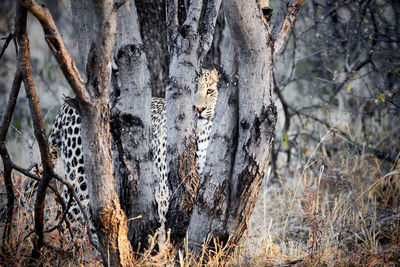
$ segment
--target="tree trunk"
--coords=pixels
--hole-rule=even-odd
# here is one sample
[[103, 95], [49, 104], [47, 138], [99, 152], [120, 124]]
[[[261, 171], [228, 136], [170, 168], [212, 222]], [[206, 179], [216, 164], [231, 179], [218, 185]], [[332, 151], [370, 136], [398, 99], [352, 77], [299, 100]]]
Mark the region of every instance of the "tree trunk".
[[195, 108], [192, 103], [192, 96], [196, 95], [198, 78], [200, 74], [203, 60], [211, 46], [217, 17], [221, 2], [220, 0], [214, 1], [192, 1], [186, 11], [185, 5], [178, 5], [178, 1], [167, 1], [167, 18], [168, 42], [170, 54], [170, 61], [169, 80], [166, 92], [167, 136], [167, 158], [169, 189], [171, 193], [166, 225], [171, 231], [171, 240], [175, 243], [180, 243], [185, 236], [196, 197], [200, 178], [197, 170], [196, 157], [196, 151], [197, 147], [195, 131], [196, 127], [196, 115]]
[[113, 157], [111, 147], [110, 116], [110, 104], [109, 97], [111, 90], [111, 65], [114, 47], [117, 24], [117, 10], [114, 1], [107, 0], [93, 3], [97, 24], [94, 39], [90, 39], [90, 50], [87, 62], [87, 82], [86, 87], [88, 99], [78, 98], [82, 122], [81, 132], [82, 134], [85, 169], [88, 185], [92, 218], [99, 238], [100, 248], [104, 263], [108, 265], [125, 266], [133, 264], [133, 251], [127, 236], [127, 218], [120, 205], [113, 170]]
[[143, 47], [147, 56], [148, 64], [148, 69], [150, 73], [151, 79], [152, 97], [164, 97], [167, 84], [169, 68], [169, 55], [167, 47], [166, 20], [165, 1], [161, 0], [141, 0], [135, 2], [138, 13], [140, 34], [141, 34], [143, 42]]
[[128, 236], [135, 251], [146, 248], [148, 236], [153, 233], [159, 227], [157, 209], [155, 198], [155, 189], [157, 181], [154, 180], [152, 155], [150, 143], [151, 131], [151, 86], [146, 54], [140, 37], [137, 15], [134, 1], [131, 0], [129, 9], [125, 6], [121, 7], [118, 14], [118, 30], [115, 57], [119, 72], [121, 87], [116, 90], [112, 110], [112, 129], [115, 178], [122, 207], [128, 218], [133, 218], [128, 223]]
[[[229, 54], [219, 52], [219, 40], [214, 46], [213, 54], [226, 64], [219, 98], [203, 178], [199, 176], [196, 163], [196, 112], [191, 100], [197, 90], [197, 82], [205, 57], [212, 46], [214, 32], [221, 0], [190, 1], [170, 0], [166, 2], [166, 31], [169, 57], [165, 52], [164, 38], [160, 36], [154, 49], [145, 49], [139, 31], [138, 17], [133, 0], [117, 14], [117, 10], [125, 1], [72, 1], [73, 19], [81, 57], [86, 69], [86, 86], [70, 57], [50, 15], [34, 1], [26, 2], [26, 6], [41, 22], [46, 34], [46, 39], [69, 83], [77, 96], [82, 122], [81, 131], [92, 218], [100, 241], [100, 249], [105, 265], [133, 265], [133, 252], [130, 241], [135, 249], [146, 246], [147, 235], [153, 232], [159, 227], [155, 197], [155, 190], [158, 181], [154, 180], [152, 157], [150, 147], [151, 125], [151, 86], [156, 93], [164, 87], [165, 79], [150, 82], [156, 76], [156, 71], [147, 69], [168, 57], [170, 61], [166, 94], [168, 179], [171, 195], [167, 217], [167, 227], [172, 229], [171, 240], [179, 246], [187, 233], [192, 243], [202, 244], [208, 236], [216, 237], [224, 243], [237, 244], [247, 226], [247, 221], [253, 209], [268, 162], [276, 121], [276, 111], [272, 96], [272, 62], [285, 37], [302, 0], [283, 1], [272, 32], [262, 15], [262, 11], [255, 1], [233, 0], [225, 3], [225, 13], [233, 43]], [[111, 68], [114, 56], [118, 66], [121, 86], [117, 81], [111, 99]], [[153, 20], [142, 28], [146, 45], [157, 38], [155, 33], [146, 31], [158, 23]], [[156, 60], [157, 45], [163, 51]], [[129, 239], [126, 213], [131, 219], [129, 223]], [[142, 24], [148, 14], [139, 17]], [[153, 2], [140, 5], [142, 10]], [[149, 63], [146, 53], [151, 54]], [[162, 66], [161, 76], [166, 73]]]
[[[283, 1], [281, 15], [277, 17], [275, 35], [271, 34], [268, 23], [262, 15], [262, 11], [255, 1], [247, 1], [233, 0], [224, 3], [224, 10], [227, 22], [229, 26], [235, 51], [235, 60], [231, 60], [232, 70], [227, 72], [229, 81], [224, 81], [219, 98], [208, 151], [204, 175], [201, 181], [195, 205], [188, 229], [189, 242], [194, 250], [202, 250], [195, 244], [201, 244], [210, 236], [216, 238], [224, 244], [233, 245], [237, 244], [247, 227], [247, 223], [254, 207], [268, 163], [273, 141], [277, 115], [273, 99], [273, 81], [272, 76], [273, 58], [287, 35], [290, 26], [297, 11], [297, 6], [303, 1]], [[237, 81], [231, 77], [238, 77]], [[228, 90], [223, 90], [226, 85]], [[238, 92], [236, 95], [236, 83]]]

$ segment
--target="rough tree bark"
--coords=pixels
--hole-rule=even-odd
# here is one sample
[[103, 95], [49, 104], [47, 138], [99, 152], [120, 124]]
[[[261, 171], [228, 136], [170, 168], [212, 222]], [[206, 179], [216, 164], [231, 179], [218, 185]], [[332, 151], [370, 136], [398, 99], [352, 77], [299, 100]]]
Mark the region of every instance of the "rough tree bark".
[[[273, 101], [273, 92], [272, 65], [275, 54], [282, 44], [295, 17], [298, 7], [302, 1], [281, 1], [282, 8], [276, 20], [274, 34], [271, 33], [268, 23], [262, 16], [262, 12], [255, 1], [224, 1], [224, 11], [231, 33], [237, 61], [233, 61], [233, 70], [237, 67], [238, 87], [237, 102], [235, 90], [236, 81], [231, 79], [228, 92], [221, 91], [224, 96], [219, 98], [216, 113], [216, 118], [211, 135], [211, 141], [207, 155], [205, 174], [200, 184], [197, 199], [188, 229], [189, 240], [192, 248], [198, 251], [200, 247], [195, 244], [202, 244], [208, 236], [218, 238], [219, 242], [236, 245], [247, 227], [247, 222], [253, 210], [268, 163], [273, 140], [276, 121], [276, 108]], [[227, 101], [229, 109], [222, 107], [223, 101]], [[227, 77], [236, 77], [231, 75]]]
[[166, 90], [167, 138], [167, 165], [169, 169], [168, 180], [171, 194], [169, 210], [167, 216], [166, 228], [171, 230], [171, 241], [179, 243], [185, 236], [196, 196], [200, 178], [197, 171], [196, 158], [195, 120], [196, 114], [192, 101], [192, 96], [197, 92], [197, 81], [201, 71], [202, 62], [211, 46], [216, 21], [221, 2], [221, 0], [199, 1], [192, 1], [187, 9], [176, 0], [167, 1], [167, 18], [168, 46], [170, 54], [169, 81]]
[[[188, 232], [191, 244], [201, 244], [209, 235], [229, 244], [237, 244], [247, 226], [247, 221], [253, 209], [268, 162], [276, 121], [276, 111], [272, 96], [273, 85], [272, 72], [273, 59], [283, 42], [294, 19], [302, 0], [284, 0], [272, 31], [256, 1], [224, 1], [225, 15], [232, 36], [233, 44], [231, 52], [225, 67], [226, 73], [221, 75], [222, 85], [209, 147], [204, 177], [200, 180], [197, 170], [195, 157], [196, 147], [195, 127], [196, 113], [191, 100], [197, 89], [197, 82], [205, 56], [212, 45], [214, 31], [221, 0], [190, 1], [170, 0], [166, 2], [166, 26], [169, 57], [169, 75], [166, 92], [167, 130], [167, 164], [169, 168], [170, 206], [167, 216], [167, 227], [172, 229], [171, 240], [179, 245]], [[133, 0], [117, 13], [118, 8], [126, 2], [106, 0], [92, 2], [72, 0], [72, 8], [81, 58], [86, 68], [86, 85], [71, 58], [47, 9], [33, 1], [20, 1], [41, 23], [48, 43], [77, 98], [82, 120], [82, 134], [86, 176], [88, 180], [91, 213], [100, 243], [100, 250], [105, 264], [116, 265], [132, 265], [133, 253], [130, 240], [136, 249], [142, 244], [146, 244], [146, 236], [158, 228], [154, 192], [154, 183], [150, 145], [151, 120], [150, 116], [151, 86], [150, 78], [155, 72], [147, 70], [155, 61], [149, 64], [139, 31], [138, 17]], [[113, 55], [118, 66], [121, 86], [117, 84], [112, 97], [111, 72]], [[129, 238], [126, 214], [130, 217], [143, 216], [129, 222]], [[117, 17], [119, 28], [116, 42], [117, 26]], [[197, 246], [191, 245], [191, 249], [198, 250]]]
[[113, 173], [113, 159], [111, 149], [110, 116], [110, 104], [109, 97], [111, 90], [111, 65], [115, 42], [117, 18], [117, 9], [126, 2], [106, 0], [93, 3], [96, 24], [95, 31], [90, 40], [90, 51], [88, 55], [87, 74], [87, 82], [85, 86], [81, 76], [70, 56], [57, 29], [49, 11], [35, 1], [21, 1], [28, 10], [39, 19], [44, 30], [45, 37], [65, 76], [77, 97], [82, 121], [82, 128], [83, 150], [85, 161], [85, 171], [88, 181], [89, 196], [91, 201], [90, 208], [94, 224], [96, 228], [100, 243], [100, 250], [105, 264], [118, 266], [122, 265], [128, 266], [133, 264], [133, 252], [127, 236], [127, 221], [125, 213], [121, 209]]
[[141, 34], [143, 41], [144, 49], [147, 56], [148, 63], [148, 67], [151, 77], [152, 93], [153, 97], [164, 97], [168, 78], [169, 64], [169, 55], [167, 47], [166, 23], [165, 0], [139, 0], [135, 1], [138, 12], [140, 35]]
[[112, 265], [126, 265], [133, 262], [133, 252], [127, 236], [127, 218], [120, 206], [113, 171], [113, 159], [111, 147], [110, 118], [110, 106], [109, 96], [111, 92], [111, 69], [117, 24], [117, 2], [106, 0], [93, 3], [94, 11], [97, 22], [95, 37], [91, 42], [87, 65], [87, 81], [86, 86], [88, 99], [78, 98], [82, 123], [82, 135], [85, 164], [85, 173], [88, 180], [88, 185], [92, 218], [101, 244], [100, 248], [104, 263], [108, 262]]
[[146, 54], [139, 31], [138, 18], [134, 1], [130, 0], [130, 5], [121, 7], [118, 13], [118, 29], [115, 53], [115, 59], [119, 70], [120, 88], [115, 89], [112, 106], [112, 129], [115, 176], [122, 208], [126, 213], [128, 218], [134, 218], [128, 221], [128, 236], [135, 251], [146, 248], [148, 236], [153, 233], [159, 227], [155, 194], [156, 181], [154, 180], [152, 156], [150, 143], [151, 131], [151, 89], [150, 76]]

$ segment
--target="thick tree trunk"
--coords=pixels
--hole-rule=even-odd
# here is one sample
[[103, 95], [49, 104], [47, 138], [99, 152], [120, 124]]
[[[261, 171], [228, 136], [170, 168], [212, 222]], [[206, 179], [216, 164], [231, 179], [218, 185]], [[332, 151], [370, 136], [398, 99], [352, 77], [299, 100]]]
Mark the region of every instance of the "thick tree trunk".
[[128, 223], [128, 235], [135, 252], [139, 247], [142, 249], [147, 247], [148, 236], [154, 233], [159, 226], [155, 198], [155, 188], [157, 182], [154, 178], [152, 156], [150, 144], [151, 130], [151, 92], [150, 75], [148, 70], [146, 54], [140, 37], [135, 3], [131, 0], [129, 9], [125, 6], [121, 7], [118, 14], [118, 29], [115, 55], [116, 63], [118, 67], [121, 86], [114, 93], [114, 101], [112, 109], [112, 129], [115, 176], [121, 204], [128, 218], [133, 218]]
[[106, 0], [93, 3], [97, 21], [95, 38], [91, 40], [87, 66], [87, 82], [86, 87], [88, 94], [88, 99], [78, 99], [82, 121], [81, 131], [82, 135], [85, 167], [85, 172], [88, 182], [90, 202], [90, 210], [100, 243], [100, 250], [105, 264], [126, 266], [133, 264], [133, 252], [127, 236], [127, 218], [120, 205], [113, 170], [113, 156], [111, 148], [110, 115], [109, 97], [111, 90], [111, 68], [117, 24], [117, 10], [115, 1]]
[[164, 0], [140, 0], [135, 2], [138, 13], [140, 29], [140, 33], [142, 37], [145, 52], [147, 56], [148, 66], [151, 78], [152, 97], [164, 97], [169, 73], [169, 55], [167, 47], [166, 21], [165, 2]]
[[[246, 223], [253, 209], [268, 162], [276, 121], [276, 111], [272, 96], [272, 61], [277, 51], [282, 44], [302, 0], [284, 0], [272, 33], [256, 1], [246, 1], [234, 0], [225, 2], [225, 12], [233, 42], [230, 56], [221, 55], [220, 60], [227, 61], [222, 80], [222, 85], [208, 151], [204, 177], [200, 179], [196, 163], [196, 113], [192, 101], [197, 89], [197, 82], [205, 56], [212, 46], [213, 36], [221, 0], [192, 1], [185, 7], [186, 1], [170, 0], [166, 2], [167, 42], [170, 62], [166, 96], [167, 130], [167, 156], [168, 176], [171, 195], [166, 227], [172, 230], [171, 240], [179, 245], [188, 232], [190, 242], [202, 244], [207, 236], [218, 237], [220, 241], [236, 244], [247, 227]], [[155, 50], [143, 48], [134, 1], [130, 1], [130, 8], [123, 7], [118, 18], [119, 30], [116, 41], [118, 8], [124, 1], [72, 1], [72, 8], [81, 57], [86, 68], [87, 82], [85, 86], [51, 18], [35, 1], [26, 6], [41, 22], [46, 34], [46, 38], [77, 98], [82, 119], [82, 130], [83, 148], [90, 200], [90, 208], [100, 243], [100, 251], [106, 265], [130, 265], [134, 262], [130, 239], [136, 248], [146, 243], [147, 235], [158, 227], [154, 190], [158, 181], [154, 180], [152, 156], [150, 149], [151, 121], [150, 107], [151, 99], [151, 81], [156, 75], [155, 70], [149, 71], [147, 66], [156, 66]], [[118, 66], [121, 86], [117, 82], [111, 103], [111, 67], [114, 55]], [[149, 32], [145, 39], [149, 46], [149, 39], [157, 39], [153, 32]], [[154, 81], [157, 85], [153, 91], [158, 92], [165, 81]], [[126, 215], [123, 210], [131, 217], [129, 240]], [[141, 29], [144, 36], [146, 27], [150, 28], [157, 22], [153, 21]], [[150, 62], [147, 61], [146, 52], [151, 53]], [[165, 46], [162, 37], [157, 45]]]
[[[218, 238], [219, 242], [237, 244], [247, 227], [247, 222], [253, 210], [268, 163], [273, 141], [277, 115], [273, 99], [273, 89], [272, 68], [273, 58], [283, 42], [293, 21], [299, 5], [302, 1], [283, 1], [281, 11], [277, 17], [273, 35], [256, 1], [247, 1], [234, 0], [224, 2], [224, 11], [230, 30], [237, 59], [232, 64], [237, 67], [237, 75], [227, 77], [237, 77], [238, 95], [235, 89], [236, 81], [230, 79], [228, 93], [222, 89], [216, 112], [216, 117], [211, 135], [211, 140], [208, 151], [204, 176], [201, 181], [195, 206], [188, 229], [189, 240], [196, 251], [201, 250], [194, 244], [202, 244], [209, 236]], [[220, 109], [226, 102], [229, 108]], [[227, 73], [235, 74], [235, 70]]]
[[167, 1], [167, 19], [168, 43], [170, 54], [169, 80], [166, 92], [167, 136], [167, 158], [169, 189], [171, 195], [166, 226], [171, 229], [171, 240], [176, 243], [181, 242], [185, 236], [196, 197], [200, 178], [197, 170], [196, 157], [196, 151], [197, 147], [195, 131], [196, 127], [196, 115], [195, 108], [192, 103], [192, 96], [196, 95], [198, 78], [201, 72], [201, 66], [204, 58], [211, 46], [217, 17], [221, 2], [220, 0], [214, 1], [192, 1], [186, 11], [185, 6], [178, 5], [178, 1]]

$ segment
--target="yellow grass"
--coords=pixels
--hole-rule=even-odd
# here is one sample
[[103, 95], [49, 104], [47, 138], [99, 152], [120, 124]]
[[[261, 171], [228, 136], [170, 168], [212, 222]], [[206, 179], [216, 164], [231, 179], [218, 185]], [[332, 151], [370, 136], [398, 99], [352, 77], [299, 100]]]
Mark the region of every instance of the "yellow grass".
[[[338, 152], [332, 156], [328, 156], [321, 142], [309, 156], [302, 168], [287, 168], [278, 170], [280, 178], [272, 180], [269, 175], [265, 180], [259, 198], [248, 226], [248, 230], [233, 254], [227, 257], [228, 248], [221, 244], [213, 248], [204, 243], [202, 252], [197, 258], [188, 249], [189, 244], [185, 241], [184, 248], [180, 249], [174, 248], [168, 241], [160, 248], [158, 253], [153, 253], [157, 243], [157, 234], [150, 238], [149, 250], [137, 255], [136, 266], [159, 266], [163, 265], [194, 266], [281, 266], [289, 264], [293, 266], [398, 266], [400, 257], [400, 164], [389, 165], [368, 154], [355, 155], [345, 151]], [[32, 247], [33, 234], [28, 235], [33, 228], [32, 196], [24, 192], [24, 185], [29, 179], [21, 175], [14, 174], [15, 189], [17, 196], [10, 247], [6, 255], [2, 255], [0, 264], [16, 266], [24, 266], [28, 260]], [[57, 230], [46, 235], [46, 243], [41, 261], [44, 266], [101, 266], [101, 257], [87, 242], [86, 237], [76, 237], [85, 244], [77, 250], [64, 234]], [[46, 215], [56, 220], [58, 207], [50, 193], [47, 198]], [[5, 192], [3, 185], [0, 192]], [[4, 228], [4, 220], [0, 226]], [[5, 203], [3, 198], [0, 203]]]

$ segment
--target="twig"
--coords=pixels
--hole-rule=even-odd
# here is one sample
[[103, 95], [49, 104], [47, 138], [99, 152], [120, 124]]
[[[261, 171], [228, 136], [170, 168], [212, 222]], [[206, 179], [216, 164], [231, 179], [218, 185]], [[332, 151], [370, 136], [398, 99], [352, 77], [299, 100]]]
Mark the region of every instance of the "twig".
[[333, 129], [334, 127], [333, 125], [328, 131], [321, 139], [317, 145], [312, 152], [304, 168], [303, 169], [302, 173], [300, 176], [294, 193], [287, 214], [284, 226], [284, 233], [286, 233], [287, 223], [288, 225], [289, 216], [293, 206], [294, 202], [296, 196], [300, 186], [301, 178], [304, 177], [305, 172], [307, 168], [308, 168], [313, 164], [310, 164], [310, 162], [314, 155], [316, 151]]
[[[375, 185], [379, 183], [384, 179], [387, 177], [398, 174], [400, 174], [400, 169], [398, 169], [386, 174], [379, 179], [378, 179], [371, 185], [359, 195], [358, 196], [358, 197], [353, 200], [352, 203], [353, 204], [361, 197], [367, 192], [369, 192]], [[350, 210], [350, 209], [352, 205], [351, 205], [341, 214], [344, 215]]]
[[0, 53], [0, 59], [1, 59], [9, 44], [12, 39], [13, 39], [14, 35], [13, 33], [10, 33], [8, 36], [4, 45], [1, 52]]

